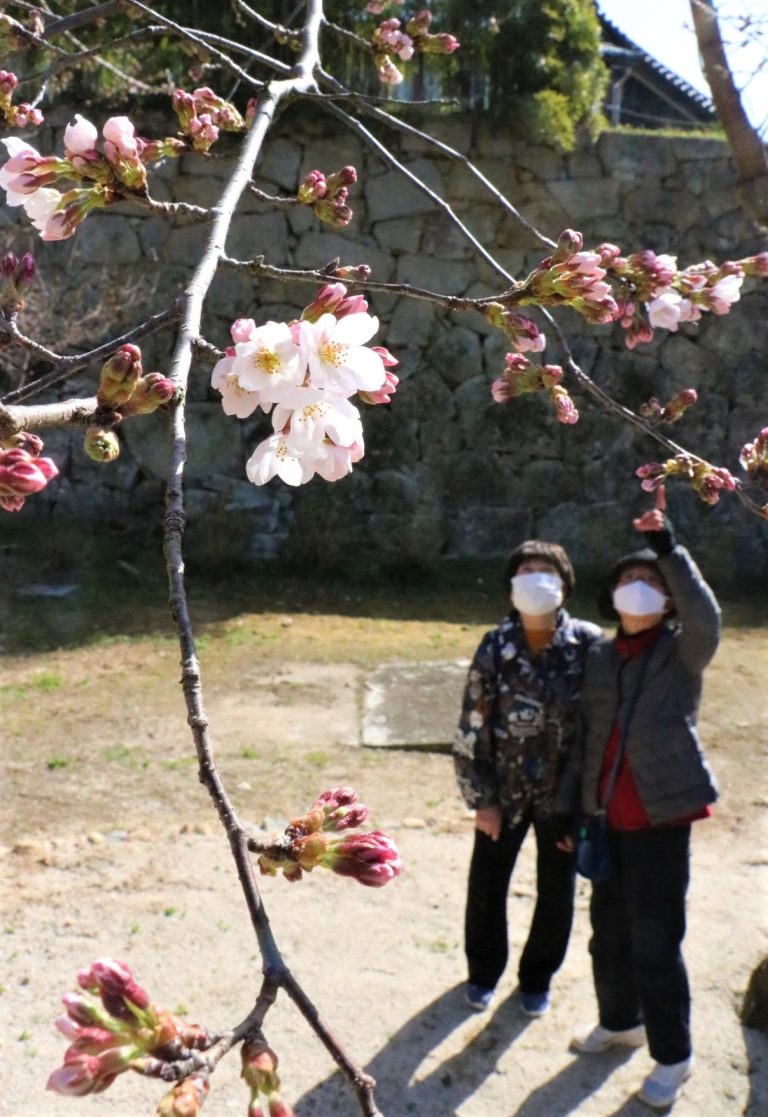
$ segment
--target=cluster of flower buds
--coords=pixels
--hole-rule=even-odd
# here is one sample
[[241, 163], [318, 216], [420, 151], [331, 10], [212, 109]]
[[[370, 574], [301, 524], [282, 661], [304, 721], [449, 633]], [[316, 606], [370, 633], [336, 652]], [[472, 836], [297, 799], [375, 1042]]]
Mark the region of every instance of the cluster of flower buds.
[[58, 475], [59, 471], [52, 459], [40, 456], [43, 448], [43, 442], [38, 436], [27, 431], [23, 431], [11, 436], [0, 444], [0, 508], [10, 512], [18, 511], [23, 507], [25, 498], [40, 491], [54, 478]]
[[378, 319], [368, 314], [368, 304], [362, 295], [349, 296], [342, 282], [325, 285], [299, 319], [290, 323], [268, 322], [258, 327], [252, 319], [239, 319], [231, 326], [232, 345], [213, 370], [211, 384], [221, 394], [224, 413], [246, 419], [258, 408], [272, 415], [273, 434], [258, 446], [246, 465], [247, 477], [255, 484], [264, 484], [276, 476], [294, 487], [309, 481], [316, 473], [331, 482], [348, 474], [365, 451], [359, 411], [348, 400], [356, 394], [366, 403], [387, 403], [398, 383], [397, 377], [390, 371], [398, 362], [385, 348], [365, 346], [378, 328]]
[[558, 421], [567, 424], [574, 424], [579, 420], [579, 414], [567, 390], [562, 386], [563, 372], [562, 366], [532, 364], [519, 353], [508, 353], [505, 357], [505, 368], [500, 377], [495, 380], [491, 386], [491, 394], [496, 402], [503, 403], [523, 395], [546, 390], [554, 405]]
[[543, 352], [546, 346], [546, 337], [532, 320], [507, 308], [501, 303], [494, 301], [482, 305], [482, 312], [487, 321], [496, 328], [501, 330], [514, 349], [519, 353], [529, 352]]
[[641, 416], [653, 422], [673, 423], [679, 420], [691, 406], [697, 402], [698, 395], [695, 389], [689, 388], [681, 391], [664, 405], [655, 397], [651, 397], [648, 401], [642, 404], [638, 409]]
[[742, 467], [747, 473], [751, 482], [759, 484], [768, 488], [768, 427], [761, 430], [753, 442], [746, 443], [741, 450], [739, 460]]
[[555, 252], [540, 263], [515, 290], [514, 305], [570, 306], [593, 324], [602, 324], [613, 321], [619, 311], [610, 285], [606, 280], [607, 272], [600, 250], [584, 251], [582, 233], [568, 229], [561, 234]]
[[84, 448], [87, 455], [97, 462], [112, 462], [120, 455], [120, 445], [113, 427], [122, 420], [135, 415], [150, 413], [171, 400], [175, 389], [172, 381], [156, 372], [143, 375], [140, 348], [132, 344], [123, 344], [102, 366], [96, 397], [97, 410], [85, 433]]
[[[382, 21], [373, 33], [371, 42], [379, 79], [383, 84], [394, 85], [401, 83], [404, 76], [393, 60], [393, 55], [401, 61], [408, 62], [415, 52], [442, 54], [451, 54], [461, 45], [453, 35], [445, 33], [431, 34], [429, 30], [433, 13], [425, 9], [416, 13], [404, 26], [396, 16]], [[367, 11], [372, 14], [380, 14], [384, 5], [375, 2], [367, 7]]]
[[624, 257], [619, 246], [604, 242], [591, 250], [584, 250], [581, 232], [567, 229], [561, 235], [554, 253], [545, 259], [522, 281], [498, 303], [489, 303], [482, 309], [488, 318], [510, 337], [510, 329], [501, 318], [498, 305], [510, 315], [514, 308], [530, 304], [545, 306], [570, 306], [592, 324], [606, 324], [617, 320], [625, 330], [627, 348], [652, 341], [656, 327], [675, 332], [681, 323], [698, 321], [704, 312], [725, 315], [739, 298], [744, 276], [768, 277], [768, 252], [736, 261], [726, 261], [718, 266], [709, 260], [680, 270], [676, 257], [647, 250]]
[[694, 490], [705, 503], [712, 505], [718, 503], [722, 490], [734, 491], [737, 481], [727, 469], [712, 465], [708, 462], [693, 458], [686, 454], [681, 453], [662, 463], [648, 463], [636, 469], [636, 474], [641, 480], [641, 487], [647, 491], [654, 491], [671, 476], [679, 476], [688, 480]]
[[[129, 966], [115, 959], [105, 958], [95, 962], [77, 975], [80, 991], [66, 994], [62, 999], [66, 1012], [55, 1021], [57, 1029], [70, 1041], [62, 1065], [50, 1074], [46, 1089], [60, 1094], [82, 1096], [105, 1091], [121, 1073], [130, 1070], [154, 1077], [166, 1077], [169, 1065], [190, 1058], [194, 1051], [205, 1051], [213, 1040], [204, 1029], [180, 1019], [151, 1003], [148, 994], [135, 980]], [[208, 1088], [200, 1074], [179, 1084], [163, 1101], [159, 1112], [165, 1117], [196, 1117]], [[186, 1108], [169, 1099], [173, 1095], [183, 1100]], [[198, 1095], [196, 1107], [191, 1107], [190, 1098]]]
[[[167, 157], [177, 157], [187, 150], [207, 151], [222, 128], [241, 132], [247, 124], [232, 105], [205, 86], [192, 94], [176, 91], [173, 103], [181, 121], [185, 140], [174, 137], [152, 140], [138, 136], [132, 122], [125, 116], [110, 117], [103, 125], [100, 151], [98, 129], [78, 113], [64, 131], [64, 157], [44, 156], [28, 143], [14, 137], [0, 141], [6, 146], [9, 158], [0, 168], [0, 186], [5, 190], [8, 206], [22, 206], [43, 240], [61, 240], [70, 237], [92, 210], [112, 205], [131, 193], [145, 194], [147, 184], [147, 167]], [[74, 184], [63, 190], [58, 188], [63, 181]]]
[[280, 1091], [281, 1083], [277, 1072], [278, 1058], [275, 1053], [262, 1038], [253, 1038], [245, 1041], [241, 1049], [242, 1067], [242, 1076], [251, 1091], [251, 1096], [248, 1111], [248, 1117], [294, 1117], [294, 1111], [283, 1099]]
[[297, 198], [300, 203], [311, 207], [318, 218], [333, 227], [342, 228], [349, 224], [353, 216], [353, 211], [347, 203], [349, 188], [357, 182], [357, 172], [353, 166], [346, 166], [326, 177], [320, 170], [313, 170], [305, 176], [297, 192]]
[[200, 87], [190, 94], [181, 89], [177, 89], [172, 96], [172, 106], [179, 120], [181, 134], [189, 139], [192, 149], [198, 152], [207, 153], [210, 148], [218, 139], [221, 131], [243, 132], [246, 127], [246, 121], [233, 104], [218, 96], [210, 87]]
[[42, 124], [44, 118], [42, 112], [37, 108], [26, 102], [21, 102], [14, 105], [12, 99], [18, 83], [18, 78], [13, 72], [0, 70], [0, 113], [4, 118], [7, 125], [13, 128], [36, 127]]
[[348, 833], [365, 822], [368, 814], [367, 807], [358, 803], [356, 793], [350, 788], [339, 788], [322, 793], [305, 814], [293, 820], [280, 838], [268, 843], [251, 842], [250, 847], [260, 852], [258, 862], [262, 873], [275, 876], [279, 868], [288, 880], [295, 881], [318, 866], [327, 868], [339, 875], [351, 877], [367, 886], [380, 887], [401, 873], [402, 862], [393, 839], [380, 831]]
[[29, 253], [24, 254], [20, 260], [13, 252], [7, 252], [0, 259], [0, 313], [9, 319], [24, 308], [24, 296], [31, 286], [36, 274], [36, 263], [34, 257]]

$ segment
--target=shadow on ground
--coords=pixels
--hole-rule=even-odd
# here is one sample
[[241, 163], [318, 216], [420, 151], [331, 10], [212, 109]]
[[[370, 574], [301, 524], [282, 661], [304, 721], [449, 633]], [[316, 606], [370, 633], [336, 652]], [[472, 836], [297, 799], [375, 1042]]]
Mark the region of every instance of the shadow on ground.
[[[500, 1061], [526, 1030], [531, 1021], [521, 1013], [517, 991], [500, 1004], [494, 1013], [480, 1019], [486, 1022], [459, 1051], [442, 1058], [436, 1052], [454, 1031], [466, 1023], [468, 1012], [462, 983], [445, 992], [404, 1024], [364, 1068], [376, 1081], [376, 1100], [383, 1113], [403, 1117], [409, 1113], [425, 1117], [454, 1117], [460, 1106], [473, 1096], [490, 1076], [505, 1073], [499, 1069]], [[565, 1117], [598, 1088], [633, 1052], [615, 1051], [598, 1060], [584, 1060], [575, 1055], [570, 1063], [547, 1081], [535, 1087], [517, 1109], [508, 1112], [515, 1117]], [[294, 1106], [298, 1117], [307, 1117], [333, 1114], [339, 1117], [355, 1117], [360, 1111], [345, 1079], [337, 1072], [305, 1094]], [[633, 1117], [644, 1109], [640, 1104], [628, 1103], [614, 1117]]]

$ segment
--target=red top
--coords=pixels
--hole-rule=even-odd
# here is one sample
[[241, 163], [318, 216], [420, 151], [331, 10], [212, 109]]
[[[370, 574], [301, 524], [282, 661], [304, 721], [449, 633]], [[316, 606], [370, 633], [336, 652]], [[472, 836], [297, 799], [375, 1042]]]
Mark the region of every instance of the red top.
[[[652, 826], [638, 793], [627, 755], [625, 750], [622, 755], [612, 795], [607, 808], [607, 821], [610, 828], [620, 830], [637, 830]], [[635, 635], [629, 636], [619, 632], [615, 640], [616, 650], [621, 659], [626, 661], [636, 657], [652, 646], [662, 633], [664, 625], [660, 623]], [[601, 802], [605, 794], [620, 738], [620, 724], [615, 721], [605, 750], [598, 788], [598, 801]], [[664, 825], [684, 825], [699, 819], [709, 817], [712, 809], [707, 804], [699, 811]]]

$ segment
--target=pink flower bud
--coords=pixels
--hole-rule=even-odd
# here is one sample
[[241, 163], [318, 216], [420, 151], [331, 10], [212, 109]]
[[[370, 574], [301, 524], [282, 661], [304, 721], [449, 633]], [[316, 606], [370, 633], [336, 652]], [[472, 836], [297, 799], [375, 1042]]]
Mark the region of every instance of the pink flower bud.
[[550, 389], [550, 395], [555, 406], [558, 421], [565, 424], [575, 424], [579, 418], [579, 414], [572, 401], [569, 394], [566, 389], [560, 386], [556, 386]]
[[372, 269], [369, 265], [364, 264], [353, 266], [345, 266], [339, 267], [334, 270], [333, 275], [338, 278], [343, 280], [365, 282], [370, 278]]
[[693, 388], [683, 390], [679, 393], [664, 406], [662, 416], [663, 420], [670, 423], [675, 422], [680, 419], [687, 410], [697, 402], [697, 393]]
[[644, 491], [655, 491], [665, 480], [668, 474], [668, 463], [647, 463], [635, 469], [636, 476], [642, 480], [641, 486]]
[[206, 154], [209, 149], [219, 138], [219, 129], [214, 123], [209, 114], [201, 114], [190, 121], [188, 128], [188, 133], [192, 140], [193, 150]]
[[358, 177], [355, 167], [348, 165], [327, 177], [327, 195], [335, 198], [342, 189], [347, 189], [356, 183]]
[[251, 340], [253, 332], [256, 328], [255, 320], [248, 318], [243, 319], [238, 319], [233, 322], [230, 329], [232, 341], [236, 344]]
[[742, 262], [746, 274], [762, 277], [768, 276], [768, 252], [760, 252]]
[[35, 278], [37, 269], [34, 257], [29, 253], [25, 253], [21, 259], [15, 275], [15, 284], [18, 294], [23, 296], [31, 286]]
[[403, 80], [403, 75], [394, 64], [388, 54], [375, 54], [374, 59], [377, 69], [378, 80], [383, 84], [392, 85], [400, 84]]
[[43, 123], [44, 117], [42, 111], [26, 102], [22, 102], [16, 106], [12, 111], [13, 118], [12, 122], [13, 126], [21, 128], [26, 127], [38, 127]]
[[416, 45], [418, 49], [424, 53], [431, 54], [448, 55], [456, 51], [460, 46], [460, 42], [451, 34], [443, 33], [432, 35], [427, 35], [416, 40]]
[[15, 278], [15, 274], [19, 264], [19, 259], [14, 253], [9, 251], [0, 258], [0, 273], [5, 280]]
[[342, 300], [333, 312], [336, 318], [340, 319], [351, 314], [363, 313], [367, 311], [368, 307], [368, 303], [363, 294], [356, 294], [347, 297]]
[[[399, 383], [399, 379], [394, 373], [387, 371], [385, 377], [385, 381], [381, 388], [373, 392], [367, 392], [361, 391], [357, 393], [359, 398], [371, 405], [388, 404], [390, 401], [390, 397], [394, 394]], [[378, 351], [383, 347], [371, 347], [374, 351]], [[385, 349], [386, 356], [390, 356]], [[384, 360], [385, 368], [387, 362]]]
[[128, 117], [122, 116], [108, 118], [102, 129], [103, 137], [111, 144], [118, 155], [127, 160], [135, 160], [138, 156], [138, 151], [135, 127]]
[[241, 1050], [241, 1059], [242, 1063], [241, 1076], [249, 1087], [256, 1092], [271, 1093], [280, 1089], [280, 1081], [277, 1074], [278, 1058], [276, 1054], [263, 1039], [251, 1039], [244, 1043]]
[[13, 72], [0, 70], [0, 96], [10, 98], [18, 84], [18, 78]]
[[103, 365], [96, 397], [98, 406], [107, 409], [116, 409], [130, 399], [142, 374], [141, 351], [136, 345], [124, 344]]
[[297, 197], [300, 203], [310, 205], [322, 198], [327, 194], [327, 182], [323, 173], [318, 170], [311, 170], [304, 178], [301, 183], [297, 192]]
[[209, 1091], [209, 1084], [207, 1075], [201, 1071], [184, 1079], [173, 1087], [162, 1099], [157, 1109], [158, 1117], [197, 1117]]
[[553, 263], [558, 263], [563, 261], [573, 254], [580, 252], [583, 246], [583, 236], [580, 232], [566, 228], [560, 235], [556, 249], [551, 259]]
[[[406, 27], [408, 34], [415, 37], [427, 34], [432, 20], [432, 14], [428, 9], [423, 9], [418, 12], [407, 22]], [[399, 27], [399, 21], [395, 21], [397, 22]]]
[[304, 321], [315, 322], [325, 313], [335, 314], [336, 310], [343, 302], [347, 294], [347, 288], [341, 283], [325, 284], [318, 292], [315, 298], [303, 311], [301, 316]]
[[68, 156], [89, 154], [96, 149], [98, 138], [98, 132], [95, 126], [79, 114], [75, 114], [75, 123], [67, 126], [64, 133], [64, 147]]
[[390, 836], [377, 830], [366, 834], [350, 834], [330, 845], [323, 861], [324, 865], [339, 875], [352, 877], [362, 884], [373, 887], [383, 886], [401, 873], [403, 867], [396, 845]]
[[315, 214], [319, 219], [335, 228], [344, 228], [351, 222], [353, 215], [352, 208], [345, 204], [345, 190], [338, 192], [333, 199], [323, 198], [314, 203], [313, 208]]
[[[107, 996], [129, 1001], [138, 1009], [145, 1010], [150, 1004], [148, 995], [144, 989], [136, 983], [130, 967], [116, 959], [104, 958], [96, 961], [86, 970], [78, 974], [78, 982], [83, 985], [82, 977], [91, 982], [103, 998]], [[85, 988], [92, 988], [92, 985], [84, 985]]]
[[2, 507], [9, 511], [17, 511], [22, 507], [24, 498], [42, 490], [59, 472], [52, 459], [32, 455], [23, 448], [12, 448], [0, 451], [0, 496], [5, 502]]
[[120, 405], [120, 412], [123, 418], [134, 415], [151, 413], [161, 406], [165, 405], [173, 398], [175, 391], [175, 386], [172, 380], [163, 376], [158, 372], [153, 372], [139, 379], [131, 396], [126, 402]]

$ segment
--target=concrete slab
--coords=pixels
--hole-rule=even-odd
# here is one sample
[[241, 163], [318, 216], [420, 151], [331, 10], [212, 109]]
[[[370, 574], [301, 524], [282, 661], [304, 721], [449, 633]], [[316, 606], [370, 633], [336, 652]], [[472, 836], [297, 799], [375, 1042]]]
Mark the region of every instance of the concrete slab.
[[381, 665], [366, 682], [363, 692], [362, 741], [363, 746], [450, 752], [459, 716], [462, 695], [470, 660], [460, 659], [451, 661], [437, 661], [414, 664], [393, 663]]

